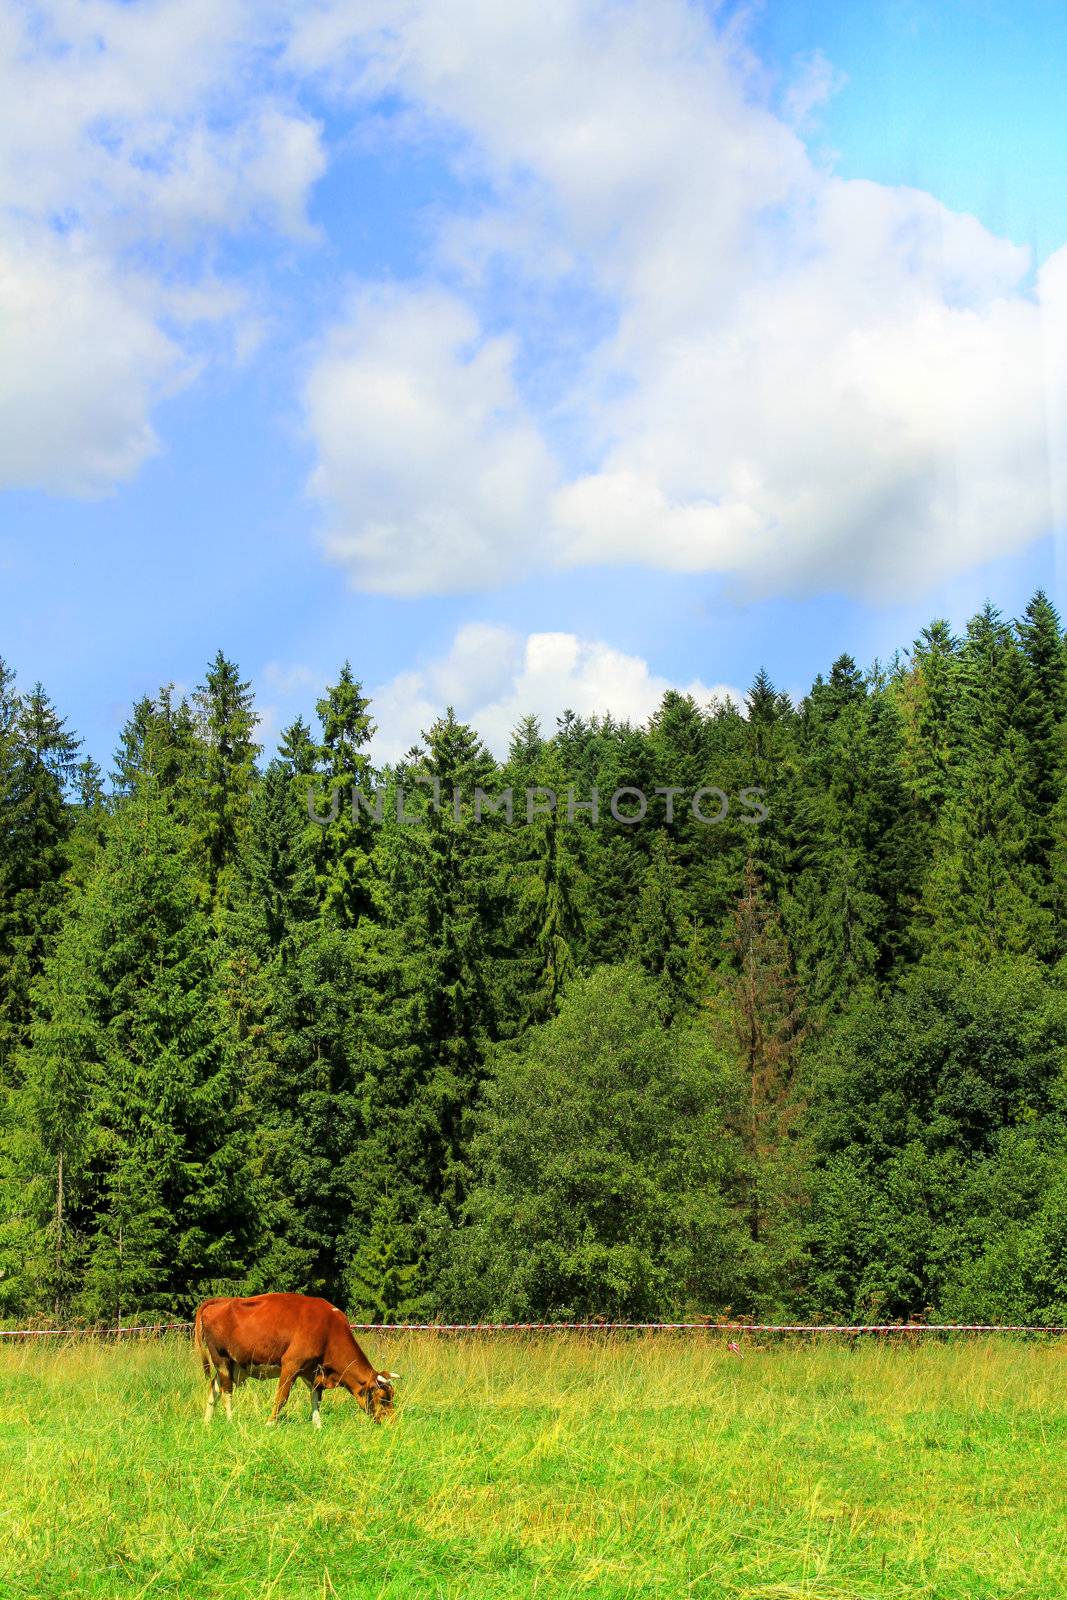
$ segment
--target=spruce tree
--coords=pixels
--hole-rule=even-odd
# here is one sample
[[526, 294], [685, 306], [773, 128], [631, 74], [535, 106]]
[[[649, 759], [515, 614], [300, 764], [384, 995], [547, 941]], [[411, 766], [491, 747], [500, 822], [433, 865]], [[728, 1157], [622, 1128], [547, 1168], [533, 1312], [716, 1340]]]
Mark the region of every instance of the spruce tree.
[[0, 679], [0, 1086], [15, 1081], [17, 1052], [27, 1042], [30, 1022], [30, 991], [57, 932], [64, 893], [64, 876], [68, 868], [72, 818], [65, 795], [73, 776], [79, 745], [39, 683], [26, 697], [16, 697], [7, 669]]
[[[84, 1273], [77, 1301], [85, 1314], [107, 1320], [144, 1312], [185, 1314], [202, 1294], [238, 1280], [251, 1224], [251, 1203], [244, 1164], [246, 1111], [216, 1004], [214, 945], [202, 914], [182, 832], [153, 779], [145, 778], [113, 818], [97, 870], [67, 917], [60, 948], [41, 982], [40, 1017], [28, 1061], [29, 1108], [52, 1102], [54, 1125], [34, 1112], [50, 1162], [67, 1147], [64, 1181], [78, 1198], [72, 1222], [83, 1240]], [[71, 1170], [71, 1145], [77, 1145], [79, 1170]], [[77, 1120], [76, 1103], [84, 1100], [84, 1124]]]
[[924, 896], [925, 927], [922, 936], [930, 950], [983, 957], [1014, 953], [1050, 956], [1055, 946], [1050, 887], [1035, 864], [1034, 753], [1026, 736], [1027, 668], [1017, 644], [993, 607], [988, 606], [970, 623], [960, 662], [960, 691], [957, 718], [963, 755], [954, 792], [942, 815]]
[[225, 902], [245, 836], [260, 746], [253, 739], [258, 720], [249, 683], [241, 680], [239, 669], [219, 650], [194, 698], [197, 740], [197, 762], [195, 796], [195, 831], [210, 894], [213, 899]]
[[705, 981], [705, 965], [699, 937], [685, 910], [684, 876], [676, 860], [668, 835], [661, 831], [654, 839], [650, 860], [644, 874], [635, 920], [631, 932], [632, 955], [648, 974], [659, 980], [662, 989], [664, 1018], [669, 1022], [696, 1004]]
[[422, 780], [426, 795], [423, 824], [404, 830], [414, 876], [406, 921], [406, 939], [412, 958], [412, 985], [416, 999], [418, 1039], [422, 1064], [418, 1101], [425, 1147], [425, 1179], [430, 1195], [454, 1209], [461, 1202], [465, 1182], [463, 1155], [464, 1120], [476, 1096], [482, 1074], [485, 1047], [497, 1029], [490, 955], [501, 930], [503, 913], [494, 884], [489, 824], [476, 823], [463, 802], [472, 800], [476, 786], [492, 793], [497, 773], [495, 762], [472, 728], [459, 721], [450, 708], [424, 735], [426, 758], [414, 777]]
[[[555, 1012], [566, 983], [576, 970], [577, 952], [583, 936], [579, 881], [588, 855], [588, 824], [575, 812], [573, 821], [568, 821], [568, 780], [558, 746], [529, 743], [519, 759], [513, 755], [500, 779], [514, 791], [515, 825], [486, 836], [489, 849], [497, 845], [503, 877], [499, 892], [511, 902], [512, 914], [506, 933], [506, 990], [520, 990], [522, 1003], [512, 1007], [519, 1027], [544, 1020]], [[527, 819], [525, 811], [527, 789], [539, 789], [555, 797], [550, 809], [540, 809]], [[508, 992], [501, 1002], [506, 1006], [517, 997]]]
[[893, 692], [902, 712], [904, 733], [904, 767], [906, 780], [917, 804], [922, 825], [927, 833], [936, 825], [952, 788], [957, 745], [957, 708], [960, 686], [959, 643], [944, 619], [937, 619], [923, 630], [913, 646], [910, 669], [894, 682]]
[[[1031, 861], [1045, 880], [1051, 882], [1058, 816], [1063, 807], [1061, 797], [1065, 792], [1064, 732], [1067, 727], [1067, 658], [1059, 616], [1043, 591], [1037, 590], [1016, 628], [1025, 665], [1022, 701], [1016, 718], [1026, 747], [1031, 786], [1028, 806], [1032, 824], [1030, 845]], [[1067, 939], [1062, 932], [1057, 941], [1058, 954], [1067, 948]]]
[[[369, 802], [374, 775], [366, 748], [375, 732], [368, 701], [346, 660], [336, 683], [316, 704], [321, 727], [318, 763], [324, 791], [319, 800], [324, 817], [330, 818], [322, 828], [318, 851], [319, 892], [324, 915], [339, 927], [354, 927], [373, 909], [374, 897], [371, 867], [373, 821], [357, 797], [361, 795]], [[305, 753], [302, 746], [293, 751], [298, 758]]]

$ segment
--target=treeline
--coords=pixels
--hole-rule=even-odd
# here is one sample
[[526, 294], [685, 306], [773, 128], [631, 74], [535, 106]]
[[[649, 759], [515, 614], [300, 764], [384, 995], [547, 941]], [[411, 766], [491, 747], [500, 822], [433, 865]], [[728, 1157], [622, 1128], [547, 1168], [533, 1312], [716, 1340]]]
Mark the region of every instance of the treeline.
[[[263, 763], [250, 687], [221, 652], [189, 701], [165, 689], [132, 708], [107, 785], [40, 687], [24, 693], [0, 664], [0, 1315], [109, 1321], [185, 1314], [204, 1294], [286, 1287], [328, 1295], [361, 1319], [668, 1315], [717, 1311], [815, 1317], [1067, 1320], [1067, 652], [1057, 613], [1040, 592], [1012, 625], [988, 606], [959, 639], [939, 620], [904, 655], [864, 673], [842, 655], [796, 707], [759, 673], [742, 709], [670, 692], [646, 727], [565, 713], [551, 732], [524, 718], [502, 763], [449, 710], [396, 767], [372, 768], [373, 710], [349, 666]], [[656, 799], [639, 823], [615, 820], [606, 799], [624, 787]], [[689, 797], [712, 786], [731, 799], [720, 822], [695, 815]], [[475, 790], [515, 794], [515, 819], [468, 804]], [[531, 788], [557, 795], [555, 809], [525, 810]], [[762, 790], [763, 821], [735, 799]]]

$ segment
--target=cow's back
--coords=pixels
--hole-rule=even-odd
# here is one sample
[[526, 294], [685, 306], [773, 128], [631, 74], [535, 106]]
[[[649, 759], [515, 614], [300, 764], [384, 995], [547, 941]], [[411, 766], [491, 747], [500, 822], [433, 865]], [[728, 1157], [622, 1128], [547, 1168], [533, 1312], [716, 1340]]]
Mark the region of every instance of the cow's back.
[[321, 1360], [339, 1315], [330, 1303], [318, 1298], [286, 1293], [270, 1293], [252, 1297], [220, 1299], [206, 1302], [200, 1312], [200, 1325], [207, 1342], [226, 1358], [242, 1366], [277, 1367], [287, 1357], [310, 1361]]

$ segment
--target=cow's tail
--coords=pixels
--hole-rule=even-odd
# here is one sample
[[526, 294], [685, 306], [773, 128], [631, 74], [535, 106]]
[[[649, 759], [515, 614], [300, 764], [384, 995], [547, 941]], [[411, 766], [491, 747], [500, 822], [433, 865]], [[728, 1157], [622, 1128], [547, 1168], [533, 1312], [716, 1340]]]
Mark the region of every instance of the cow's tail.
[[211, 1377], [212, 1364], [203, 1335], [202, 1318], [205, 1303], [197, 1307], [194, 1320], [193, 1338], [194, 1348], [201, 1359], [205, 1377]]

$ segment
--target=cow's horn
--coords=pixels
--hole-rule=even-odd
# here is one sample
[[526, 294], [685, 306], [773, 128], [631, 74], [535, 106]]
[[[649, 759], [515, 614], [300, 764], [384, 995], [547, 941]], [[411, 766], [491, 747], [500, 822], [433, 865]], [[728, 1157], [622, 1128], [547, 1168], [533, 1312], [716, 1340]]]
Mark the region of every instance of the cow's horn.
[[400, 1377], [400, 1374], [395, 1372], [383, 1372], [379, 1374], [379, 1378], [388, 1381], [394, 1381]]

